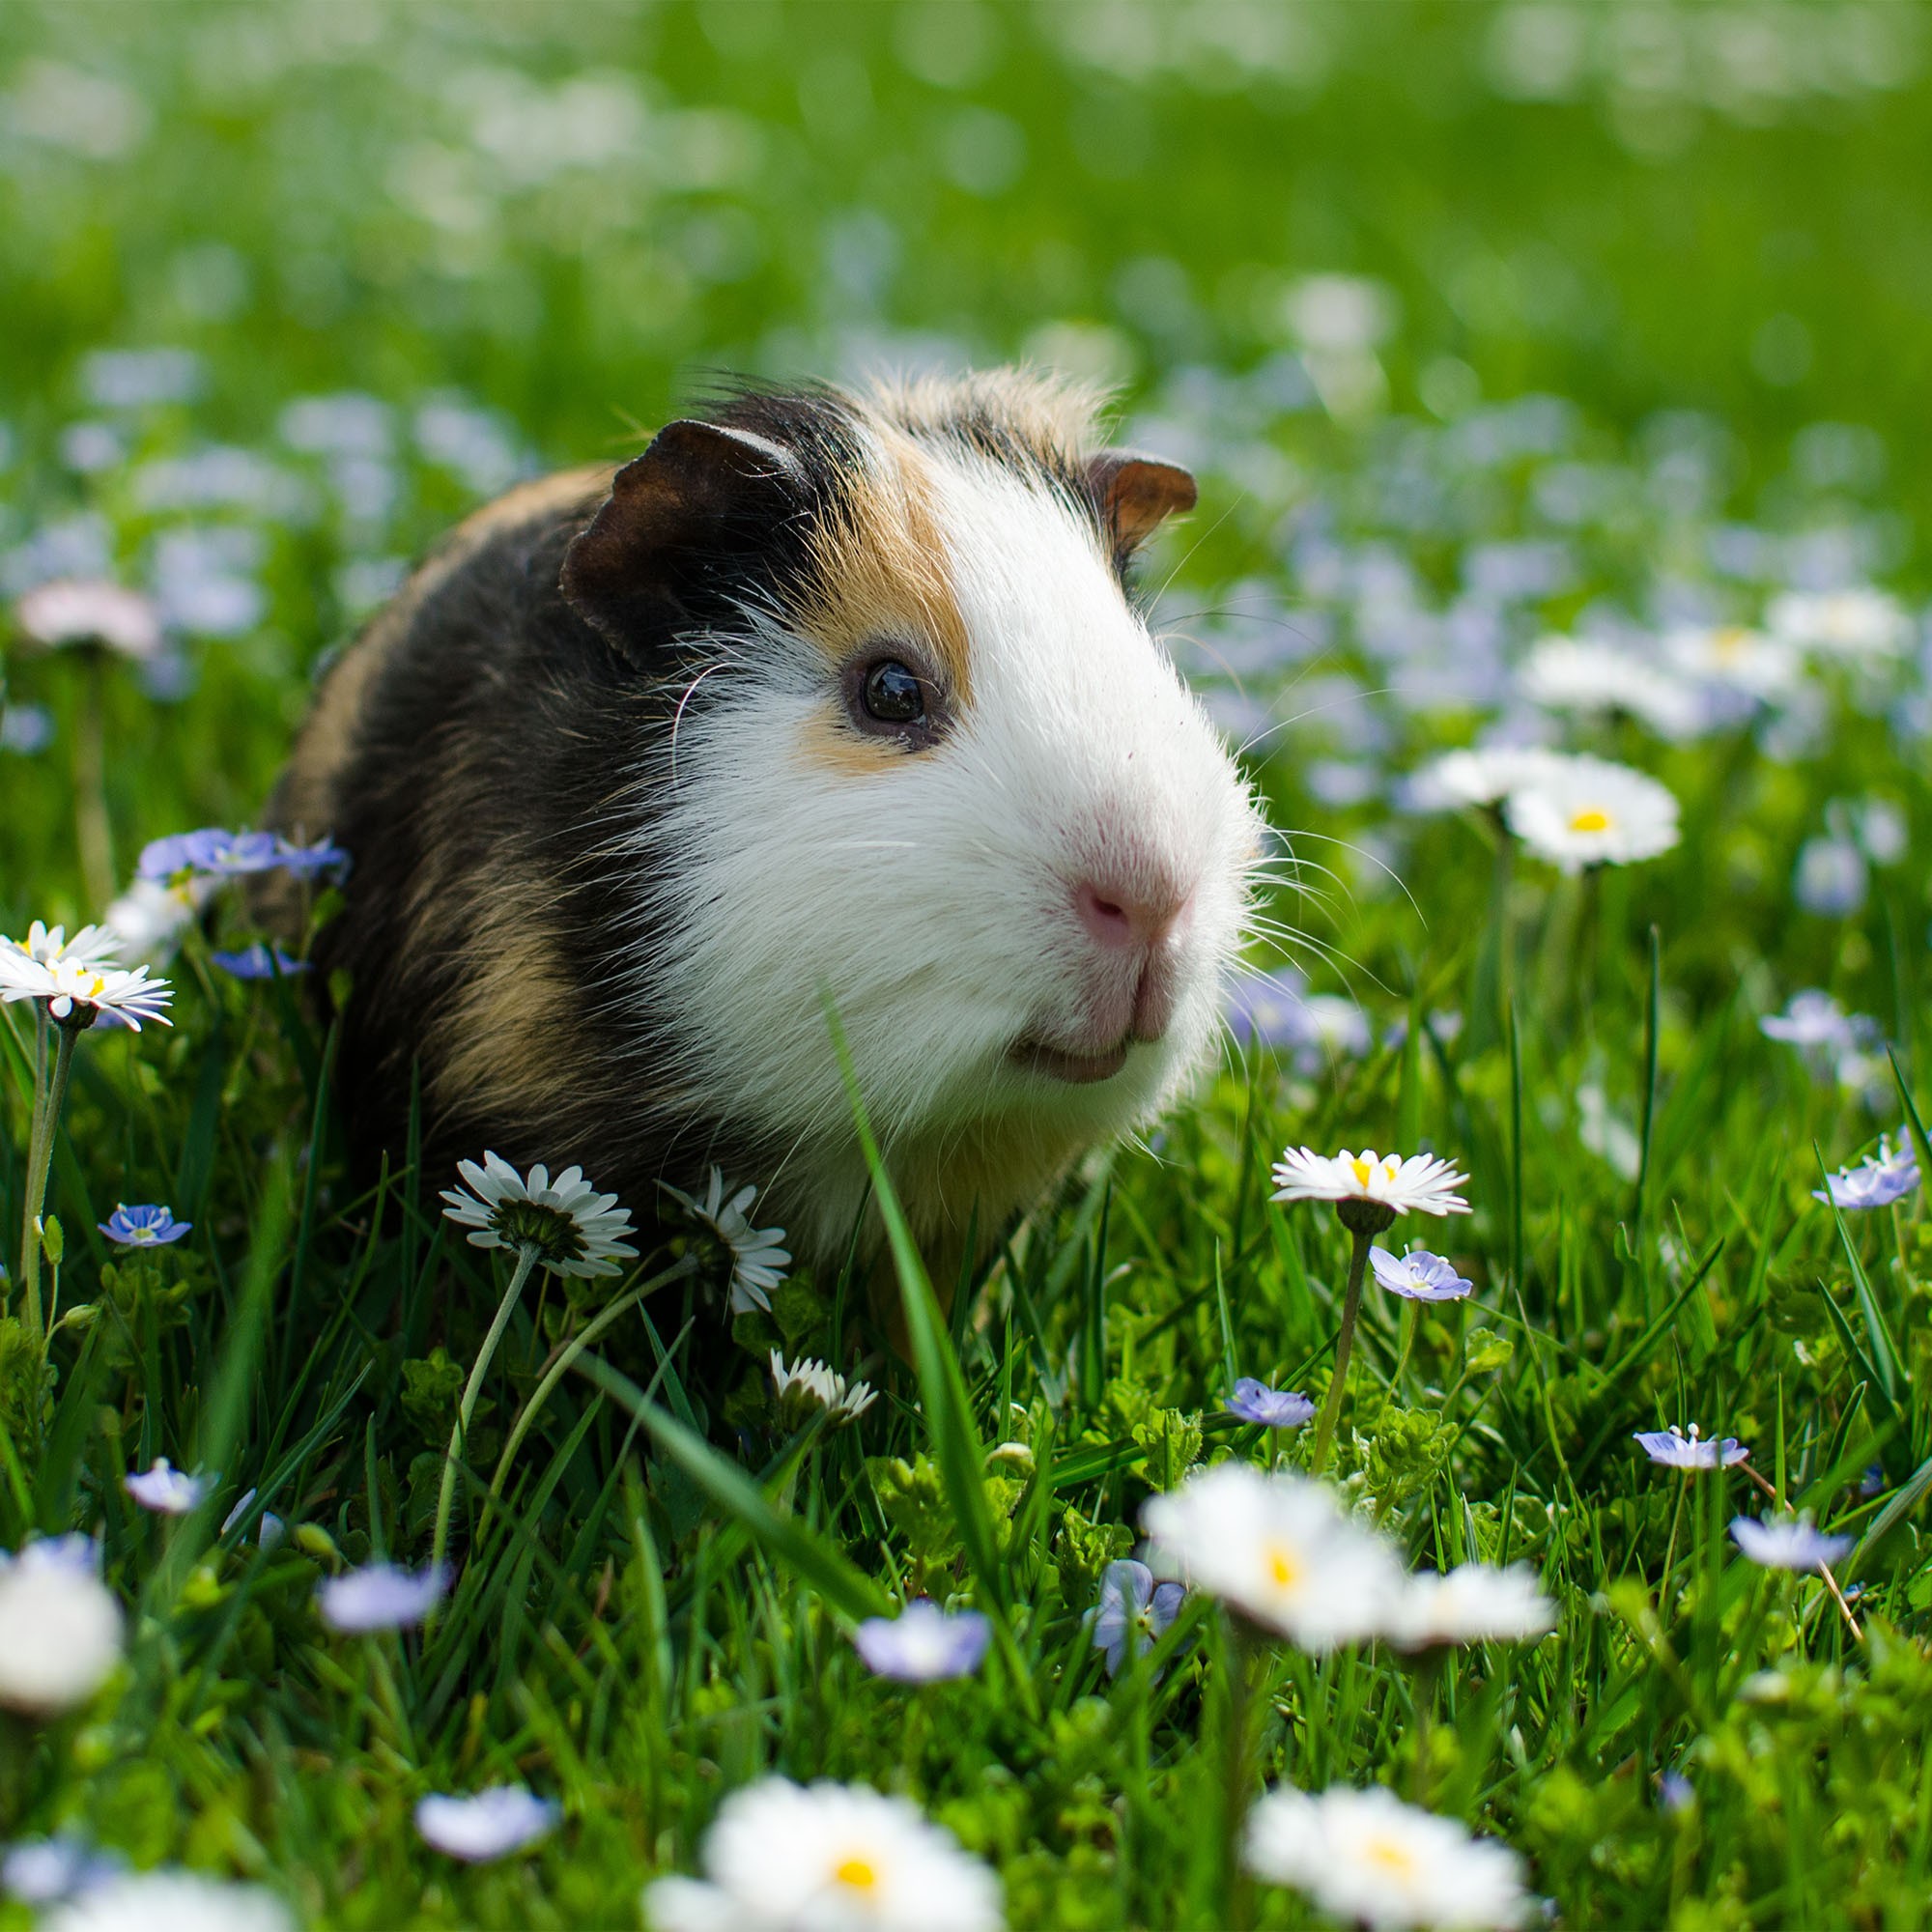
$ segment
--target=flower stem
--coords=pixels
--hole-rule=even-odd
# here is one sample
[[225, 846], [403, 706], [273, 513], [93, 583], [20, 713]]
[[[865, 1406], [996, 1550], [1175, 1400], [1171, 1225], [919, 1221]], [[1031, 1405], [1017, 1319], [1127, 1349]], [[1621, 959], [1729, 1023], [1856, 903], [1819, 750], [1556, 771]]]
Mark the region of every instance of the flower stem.
[[1251, 1895], [1242, 1860], [1242, 1831], [1251, 1795], [1251, 1767], [1253, 1718], [1255, 1703], [1255, 1641], [1232, 1617], [1226, 1623], [1225, 1658], [1229, 1698], [1223, 1757], [1222, 1866], [1225, 1882], [1225, 1921], [1231, 1932], [1245, 1932], [1251, 1921]]
[[82, 878], [93, 906], [104, 907], [113, 898], [115, 878], [111, 828], [105, 793], [103, 702], [106, 665], [103, 651], [96, 644], [83, 649], [83, 686], [77, 711], [73, 751], [74, 800], [76, 838]]
[[56, 1028], [51, 1068], [42, 1093], [37, 1092], [24, 1205], [21, 1262], [25, 1323], [39, 1346], [44, 1348], [44, 1322], [41, 1293], [42, 1223], [51, 1163], [79, 1028], [63, 1023]]
[[445, 1556], [458, 1463], [485, 1376], [500, 1343], [512, 1312], [540, 1252], [534, 1243], [526, 1242], [518, 1248], [518, 1258], [509, 1286], [481, 1347], [464, 1391], [445, 1460], [436, 1514], [432, 1554], [432, 1569], [440, 1569]]
[[1368, 1259], [1373, 1237], [1366, 1230], [1351, 1231], [1352, 1248], [1331, 1384], [1318, 1422], [1310, 1465], [1311, 1474], [1320, 1475], [1324, 1468], [1342, 1405], [1354, 1334], [1357, 1323]]

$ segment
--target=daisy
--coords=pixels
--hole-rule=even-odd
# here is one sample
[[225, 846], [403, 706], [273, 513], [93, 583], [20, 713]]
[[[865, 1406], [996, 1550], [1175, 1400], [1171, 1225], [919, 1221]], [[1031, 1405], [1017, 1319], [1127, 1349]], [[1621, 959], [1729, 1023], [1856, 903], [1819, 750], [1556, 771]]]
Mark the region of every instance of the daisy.
[[1092, 1644], [1103, 1652], [1110, 1676], [1117, 1676], [1125, 1663], [1130, 1641], [1137, 1656], [1144, 1656], [1172, 1625], [1185, 1597], [1184, 1587], [1178, 1582], [1156, 1582], [1149, 1566], [1129, 1558], [1111, 1562], [1102, 1575], [1097, 1605], [1092, 1615]]
[[1803, 1571], [1817, 1570], [1839, 1560], [1853, 1548], [1852, 1536], [1821, 1534], [1808, 1520], [1755, 1520], [1740, 1515], [1730, 1525], [1731, 1535], [1744, 1555], [1759, 1566]]
[[1634, 1432], [1634, 1437], [1654, 1463], [1688, 1470], [1733, 1466], [1747, 1458], [1750, 1452], [1734, 1437], [1701, 1439], [1698, 1425], [1691, 1424], [1688, 1436], [1673, 1423], [1666, 1432]]
[[770, 1350], [770, 1369], [782, 1426], [788, 1429], [804, 1428], [820, 1409], [829, 1412], [834, 1428], [845, 1425], [864, 1413], [876, 1400], [876, 1392], [864, 1380], [850, 1383], [822, 1361], [804, 1358], [787, 1367], [779, 1350]]
[[1326, 1914], [1382, 1932], [1410, 1927], [1506, 1927], [1520, 1924], [1529, 1906], [1517, 1855], [1498, 1841], [1474, 1837], [1456, 1822], [1405, 1804], [1383, 1788], [1358, 1790], [1336, 1786], [1315, 1797], [1282, 1786], [1256, 1803], [1247, 1822], [1243, 1851], [1246, 1864], [1262, 1878], [1307, 1892]]
[[64, 1903], [39, 1921], [40, 1932], [295, 1932], [297, 1921], [279, 1897], [261, 1887], [222, 1882], [189, 1871], [156, 1869], [118, 1877]]
[[[146, 965], [128, 971], [110, 963], [120, 940], [97, 927], [84, 928], [72, 942], [63, 942], [60, 927], [48, 932], [36, 923], [26, 943], [0, 942], [0, 1002], [44, 1000], [49, 1015], [71, 1029], [83, 1029], [104, 1015], [139, 1030], [144, 1019], [171, 1025], [164, 1010], [173, 996], [167, 980], [149, 980]], [[77, 948], [81, 938], [89, 939], [93, 951], [83, 954]], [[41, 934], [42, 956], [34, 952], [36, 934]]]
[[1734, 626], [1681, 627], [1665, 638], [1665, 654], [1674, 668], [1688, 677], [1768, 700], [1793, 690], [1802, 675], [1802, 658], [1789, 641], [1747, 627]]
[[1400, 1598], [1387, 1635], [1402, 1650], [1421, 1650], [1480, 1641], [1529, 1641], [1546, 1634], [1556, 1623], [1556, 1605], [1544, 1595], [1534, 1573], [1521, 1564], [1503, 1568], [1469, 1562], [1442, 1575], [1424, 1573], [1413, 1576]]
[[428, 1795], [415, 1806], [414, 1821], [419, 1835], [434, 1849], [466, 1862], [483, 1862], [505, 1857], [538, 1841], [554, 1830], [560, 1814], [557, 1804], [539, 1799], [523, 1786], [498, 1786], [468, 1796]]
[[459, 1161], [459, 1174], [474, 1194], [460, 1188], [441, 1190], [447, 1217], [470, 1231], [469, 1243], [484, 1249], [534, 1249], [538, 1263], [552, 1272], [582, 1278], [617, 1275], [619, 1259], [634, 1259], [638, 1251], [622, 1238], [632, 1233], [630, 1209], [617, 1208], [615, 1194], [597, 1194], [577, 1165], [567, 1168], [552, 1182], [547, 1166], [538, 1163], [525, 1178], [496, 1152], [486, 1152], [484, 1163]]
[[1661, 735], [1675, 739], [1693, 735], [1703, 722], [1703, 710], [1693, 690], [1662, 667], [1615, 645], [1601, 640], [1548, 637], [1536, 643], [1522, 667], [1520, 681], [1524, 696], [1546, 710], [1626, 713]]
[[1385, 1290], [1406, 1299], [1441, 1301], [1463, 1298], [1472, 1293], [1473, 1281], [1460, 1276], [1450, 1261], [1423, 1249], [1411, 1249], [1400, 1258], [1378, 1246], [1370, 1249], [1370, 1262], [1376, 1280]]
[[107, 1222], [97, 1224], [101, 1234], [114, 1244], [127, 1248], [152, 1247], [172, 1244], [191, 1231], [193, 1224], [175, 1220], [169, 1208], [157, 1205], [128, 1206], [118, 1205]]
[[1381, 1155], [1369, 1149], [1358, 1154], [1346, 1150], [1331, 1157], [1305, 1147], [1288, 1150], [1273, 1170], [1276, 1202], [1330, 1201], [1345, 1208], [1360, 1202], [1383, 1210], [1382, 1226], [1402, 1213], [1416, 1211], [1439, 1216], [1470, 1211], [1456, 1190], [1468, 1180], [1450, 1163], [1433, 1155]]
[[663, 1878], [646, 1887], [643, 1906], [654, 1932], [1001, 1932], [1000, 1882], [987, 1866], [963, 1851], [950, 1833], [924, 1819], [909, 1802], [866, 1788], [820, 1781], [805, 1788], [776, 1776], [731, 1794], [722, 1805], [701, 1849], [705, 1879]]
[[719, 1167], [712, 1166], [703, 1202], [666, 1182], [659, 1183], [730, 1257], [729, 1312], [734, 1315], [756, 1308], [769, 1311], [771, 1294], [785, 1279], [784, 1268], [792, 1259], [782, 1244], [785, 1231], [781, 1227], [754, 1229], [748, 1214], [758, 1189], [748, 1184], [726, 1198], [726, 1184]]
[[213, 887], [207, 881], [173, 886], [136, 877], [128, 890], [109, 904], [102, 918], [103, 937], [136, 960], [159, 968], [177, 953], [182, 939]]
[[190, 1514], [208, 1494], [213, 1479], [204, 1476], [194, 1476], [173, 1468], [167, 1458], [157, 1458], [147, 1472], [129, 1472], [124, 1479], [124, 1487], [131, 1497], [145, 1509], [157, 1514], [180, 1516]]
[[420, 1624], [446, 1593], [452, 1580], [448, 1567], [435, 1564], [421, 1572], [412, 1573], [385, 1562], [377, 1562], [322, 1582], [317, 1591], [318, 1609], [325, 1623], [334, 1631], [355, 1634]]
[[1424, 810], [1452, 806], [1494, 807], [1513, 791], [1538, 781], [1551, 765], [1561, 763], [1561, 755], [1542, 747], [1492, 747], [1455, 751], [1443, 755], [1416, 774], [1411, 795]]
[[1296, 1428], [1307, 1422], [1315, 1412], [1315, 1404], [1300, 1392], [1276, 1390], [1254, 1378], [1244, 1378], [1237, 1379], [1226, 1405], [1227, 1412], [1247, 1423], [1277, 1429]]
[[123, 1652], [124, 1621], [119, 1603], [99, 1577], [97, 1547], [86, 1537], [65, 1537], [31, 1543], [0, 1564], [0, 1707], [43, 1719], [86, 1703], [119, 1665]]
[[1208, 1592], [1264, 1631], [1315, 1653], [1372, 1638], [1386, 1626], [1405, 1578], [1387, 1543], [1342, 1515], [1328, 1488], [1294, 1474], [1264, 1475], [1246, 1463], [1225, 1463], [1187, 1478], [1176, 1491], [1151, 1498], [1142, 1513], [1152, 1572]]
[[153, 659], [160, 652], [163, 640], [158, 614], [146, 597], [110, 582], [94, 580], [57, 580], [40, 584], [19, 598], [14, 614], [22, 634], [34, 643], [47, 649], [88, 644], [99, 645], [138, 662]]
[[1766, 611], [1766, 623], [1774, 634], [1791, 643], [1829, 656], [1851, 660], [1893, 657], [1903, 650], [1913, 634], [1910, 613], [1892, 597], [1868, 588], [1854, 588], [1828, 592], [1788, 592], [1775, 599]]
[[857, 1627], [852, 1639], [862, 1659], [874, 1674], [903, 1682], [923, 1683], [964, 1677], [979, 1669], [991, 1640], [991, 1625], [983, 1614], [970, 1610], [948, 1614], [923, 1597], [908, 1604], [896, 1618], [867, 1618]]
[[1634, 863], [1661, 855], [1679, 843], [1678, 802], [1665, 786], [1639, 771], [1605, 760], [1577, 756], [1552, 767], [1533, 782], [1511, 792], [1504, 810], [1509, 828], [1535, 855], [1573, 874], [1591, 865]]
[[71, 940], [66, 935], [64, 925], [49, 927], [38, 920], [31, 923], [24, 942], [0, 936], [0, 960], [10, 955], [49, 969], [65, 958], [115, 961], [124, 942], [121, 935], [107, 924], [88, 924], [77, 929]]
[[1858, 1168], [1844, 1168], [1827, 1177], [1827, 1189], [1812, 1189], [1813, 1197], [1842, 1209], [1861, 1210], [1887, 1207], [1901, 1200], [1918, 1186], [1921, 1175], [1910, 1148], [1892, 1153], [1887, 1137], [1882, 1137], [1876, 1155], [1869, 1155]]

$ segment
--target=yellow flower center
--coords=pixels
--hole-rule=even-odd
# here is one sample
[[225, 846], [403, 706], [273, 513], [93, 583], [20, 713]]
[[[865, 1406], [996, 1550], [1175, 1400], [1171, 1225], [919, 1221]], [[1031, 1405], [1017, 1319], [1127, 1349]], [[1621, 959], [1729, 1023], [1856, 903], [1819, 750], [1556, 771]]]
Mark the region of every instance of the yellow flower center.
[[840, 1861], [834, 1868], [833, 1876], [836, 1883], [855, 1891], [869, 1892], [878, 1887], [880, 1874], [872, 1861], [861, 1854], [852, 1854]]
[[1411, 1851], [1402, 1843], [1388, 1837], [1372, 1837], [1363, 1845], [1363, 1855], [1366, 1861], [1389, 1876], [1401, 1880], [1408, 1880], [1415, 1875], [1416, 1861]]
[[1742, 654], [1751, 635], [1745, 627], [1725, 627], [1714, 633], [1711, 640], [1714, 651], [1720, 659], [1729, 659]]
[[1579, 833], [1602, 832], [1609, 830], [1612, 822], [1609, 814], [1600, 808], [1591, 807], [1581, 810], [1573, 814], [1570, 821], [1570, 830]]
[[1357, 1156], [1351, 1160], [1350, 1165], [1360, 1186], [1367, 1188], [1370, 1184], [1374, 1170], [1372, 1162], [1363, 1157]]
[[1286, 1591], [1294, 1587], [1301, 1577], [1301, 1569], [1293, 1550], [1286, 1544], [1270, 1543], [1264, 1547], [1263, 1557], [1265, 1574], [1276, 1589]]

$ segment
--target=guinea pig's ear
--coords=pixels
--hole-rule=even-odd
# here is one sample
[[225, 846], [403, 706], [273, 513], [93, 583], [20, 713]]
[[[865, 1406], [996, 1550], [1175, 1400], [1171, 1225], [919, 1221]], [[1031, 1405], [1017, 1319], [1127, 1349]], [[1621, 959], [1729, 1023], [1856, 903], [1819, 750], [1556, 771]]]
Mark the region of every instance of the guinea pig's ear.
[[616, 472], [609, 497], [566, 553], [559, 579], [563, 595], [575, 611], [621, 651], [640, 661], [669, 635], [704, 620], [733, 564], [769, 538], [775, 524], [792, 513], [805, 491], [805, 471], [795, 456], [777, 443], [748, 431], [683, 418], [664, 426], [645, 452]]
[[1141, 546], [1167, 516], [1193, 510], [1199, 497], [1196, 483], [1190, 471], [1162, 460], [1122, 450], [1109, 450], [1090, 458], [1086, 472], [1090, 489], [1120, 555], [1129, 555]]

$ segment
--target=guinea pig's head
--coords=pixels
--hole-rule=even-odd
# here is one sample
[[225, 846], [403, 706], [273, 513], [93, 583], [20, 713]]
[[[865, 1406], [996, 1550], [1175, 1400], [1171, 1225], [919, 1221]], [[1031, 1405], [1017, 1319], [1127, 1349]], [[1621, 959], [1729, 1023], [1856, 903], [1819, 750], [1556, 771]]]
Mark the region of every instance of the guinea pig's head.
[[1173, 466], [1102, 447], [1084, 392], [1004, 372], [851, 396], [833, 391], [738, 396], [708, 422], [674, 422], [626, 469], [564, 566], [564, 590], [578, 610], [662, 685], [667, 716], [640, 749], [642, 810], [633, 838], [641, 942], [629, 996], [652, 1006], [673, 1061], [643, 1083], [759, 1154], [796, 1242], [824, 1253], [846, 1239], [865, 1180], [827, 1015], [837, 1013], [866, 1104], [917, 1228], [928, 1236], [994, 1226], [1085, 1145], [1146, 1122], [1203, 1064], [1216, 1042], [1220, 980], [1240, 940], [1262, 827], [1246, 784], [1129, 597], [1127, 566], [1163, 517], [1194, 505], [1193, 480]]

